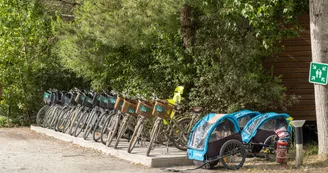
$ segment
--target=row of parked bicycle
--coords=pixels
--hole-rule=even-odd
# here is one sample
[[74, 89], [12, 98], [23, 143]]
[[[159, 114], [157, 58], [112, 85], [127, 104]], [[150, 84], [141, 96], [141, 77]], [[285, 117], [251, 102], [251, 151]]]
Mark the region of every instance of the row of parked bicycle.
[[[129, 144], [127, 150], [130, 154], [137, 144], [148, 149], [145, 155], [149, 156], [151, 151], [159, 144], [172, 145], [181, 150], [187, 151], [188, 158], [194, 161], [196, 165], [208, 168], [213, 168], [220, 160], [226, 169], [237, 169], [244, 165], [247, 153], [252, 155], [265, 157], [269, 160], [276, 160], [283, 163], [287, 156], [287, 145], [289, 145], [289, 137], [291, 133], [291, 128], [290, 123], [292, 119], [288, 114], [274, 112], [262, 114], [256, 111], [243, 110], [229, 114], [208, 114], [202, 117], [200, 116], [201, 108], [193, 108], [191, 114], [181, 114], [178, 106], [181, 99], [181, 95], [183, 91], [183, 87], [177, 87], [175, 91], [173, 99], [161, 100], [154, 96], [152, 100], [148, 101], [141, 96], [132, 99], [125, 95], [119, 95], [113, 92], [109, 93], [104, 92], [100, 94], [95, 92], [80, 91], [76, 88], [68, 92], [63, 92], [55, 90], [50, 90], [44, 93], [44, 102], [46, 103], [39, 111], [37, 115], [37, 124], [43, 127], [50, 128], [60, 132], [69, 134], [76, 137], [80, 136], [86, 139], [91, 135], [94, 141], [100, 141], [107, 146], [113, 145], [116, 149], [122, 139], [128, 140]], [[279, 140], [283, 141], [279, 144]]]
[[176, 88], [173, 99], [162, 100], [155, 97], [149, 102], [140, 95], [132, 100], [126, 95], [120, 95], [114, 92], [108, 93], [105, 92], [101, 93], [82, 91], [76, 88], [66, 92], [55, 90], [50, 90], [44, 93], [43, 97], [45, 104], [39, 111], [37, 115], [37, 124], [43, 127], [53, 129], [60, 132], [69, 134], [76, 137], [80, 136], [86, 139], [91, 135], [94, 141], [100, 141], [107, 146], [113, 145], [116, 150], [120, 141], [125, 138], [129, 143], [127, 150], [130, 154], [137, 144], [144, 147], [148, 147], [146, 155], [149, 156], [150, 152], [159, 144], [172, 145], [181, 150], [187, 150], [187, 143], [190, 131], [199, 118], [200, 108], [193, 108], [191, 115], [183, 115], [179, 114], [179, 108], [177, 103], [180, 101], [183, 88], [181, 86]]

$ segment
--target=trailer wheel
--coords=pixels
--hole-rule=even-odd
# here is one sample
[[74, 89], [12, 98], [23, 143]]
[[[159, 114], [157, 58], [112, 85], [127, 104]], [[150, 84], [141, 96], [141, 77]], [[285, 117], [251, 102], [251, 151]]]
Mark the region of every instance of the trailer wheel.
[[233, 170], [240, 169], [238, 168], [242, 167], [246, 159], [246, 150], [242, 143], [237, 140], [229, 140], [223, 144], [220, 150], [220, 159], [223, 166], [228, 169]]

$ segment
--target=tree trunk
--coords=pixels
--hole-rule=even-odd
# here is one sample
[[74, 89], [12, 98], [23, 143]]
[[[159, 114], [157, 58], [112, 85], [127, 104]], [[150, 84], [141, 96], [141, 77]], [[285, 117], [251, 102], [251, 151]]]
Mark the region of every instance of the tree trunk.
[[183, 35], [184, 47], [186, 47], [186, 48], [193, 44], [194, 44], [195, 40], [195, 29], [192, 22], [192, 7], [186, 4], [182, 7], [181, 13], [181, 17], [180, 15], [181, 21], [181, 31]]
[[[311, 37], [312, 59], [313, 62], [328, 63], [328, 0], [310, 0], [310, 23]], [[327, 159], [328, 153], [328, 90], [327, 85], [315, 85], [315, 93], [316, 115], [319, 147], [318, 154]]]

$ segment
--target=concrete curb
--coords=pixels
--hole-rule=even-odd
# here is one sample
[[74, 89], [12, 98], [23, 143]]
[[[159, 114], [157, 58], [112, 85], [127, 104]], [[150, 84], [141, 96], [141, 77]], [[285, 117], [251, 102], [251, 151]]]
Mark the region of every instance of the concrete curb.
[[149, 167], [156, 168], [163, 167], [182, 166], [193, 165], [192, 161], [187, 159], [186, 152], [177, 149], [173, 147], [169, 147], [169, 154], [162, 154], [168, 150], [165, 146], [158, 146], [151, 152], [151, 156], [147, 157], [145, 153], [146, 153], [146, 148], [142, 147], [135, 148], [130, 155], [127, 151], [128, 142], [123, 140], [119, 142], [119, 148], [115, 149], [112, 147], [107, 147], [101, 143], [97, 143], [91, 140], [84, 140], [83, 138], [75, 137], [48, 129], [36, 126], [30, 126], [31, 130], [53, 137], [57, 139], [79, 145], [85, 147], [90, 148], [101, 151], [106, 154], [125, 160], [135, 163], [144, 165]]

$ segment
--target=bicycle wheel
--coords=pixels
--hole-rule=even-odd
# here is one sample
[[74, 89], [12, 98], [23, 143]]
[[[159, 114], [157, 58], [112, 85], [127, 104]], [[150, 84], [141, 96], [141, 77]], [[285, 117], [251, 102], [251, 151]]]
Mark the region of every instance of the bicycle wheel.
[[244, 163], [246, 158], [246, 151], [242, 143], [237, 140], [233, 140], [235, 139], [231, 140], [230, 140], [224, 143], [221, 148], [220, 151], [221, 162], [224, 167], [231, 170], [235, 170], [238, 169], [243, 166]]
[[53, 112], [51, 120], [49, 122], [48, 128], [53, 129], [54, 129], [54, 126], [57, 120], [59, 115], [60, 109], [58, 106], [55, 106], [54, 112]]
[[117, 149], [117, 147], [119, 143], [121, 138], [125, 132], [126, 132], [129, 121], [131, 116], [127, 115], [123, 118], [122, 124], [120, 126], [118, 133], [117, 138], [114, 145], [114, 149]]
[[95, 125], [97, 122], [97, 120], [99, 116], [97, 112], [94, 112], [90, 117], [86, 126], [83, 136], [83, 137], [85, 141], [91, 132], [92, 133], [93, 128], [94, 130]]
[[155, 147], [155, 140], [156, 140], [161, 127], [160, 127], [162, 123], [161, 118], [157, 118], [159, 119], [156, 119], [155, 123], [152, 129], [150, 136], [150, 140], [146, 155], [147, 156], [149, 156], [151, 149], [152, 151]]
[[187, 145], [189, 134], [188, 130], [191, 122], [192, 118], [187, 117], [182, 119], [181, 119], [177, 122], [178, 126], [176, 125], [173, 126], [171, 130], [172, 130], [170, 134], [173, 136], [170, 138], [173, 138], [172, 141], [175, 147], [183, 151], [186, 151], [187, 149]]
[[65, 106], [64, 107], [63, 106], [61, 110], [59, 110], [59, 112], [57, 114], [57, 119], [55, 121], [53, 127], [54, 125], [53, 129], [56, 131], [58, 131], [58, 124], [62, 121], [64, 117], [63, 116], [65, 112], [68, 108]]
[[70, 108], [66, 110], [63, 114], [62, 122], [61, 120], [60, 123], [59, 123], [57, 128], [59, 129], [57, 130], [63, 133], [67, 133], [66, 132], [68, 129], [70, 125], [70, 121], [72, 114], [71, 115], [72, 109]]
[[118, 129], [119, 123], [119, 119], [120, 117], [118, 113], [115, 117], [111, 118], [110, 122], [109, 120], [108, 129], [108, 137], [106, 142], [106, 146], [110, 146], [110, 145], [112, 142], [115, 136]]
[[265, 160], [271, 161], [275, 161], [276, 159], [276, 152], [275, 152], [277, 148], [277, 143], [279, 139], [280, 138], [276, 135], [272, 135], [270, 136], [264, 141], [264, 145], [263, 149], [264, 157], [267, 159]]
[[99, 120], [96, 122], [92, 135], [94, 141], [97, 142], [100, 140], [102, 131], [106, 124], [105, 125], [108, 116], [108, 112], [104, 112], [101, 116], [100, 114]]
[[131, 153], [136, 144], [143, 129], [143, 122], [145, 118], [146, 117], [141, 117], [138, 121], [136, 126], [135, 127], [134, 131], [131, 137], [128, 148], [128, 153]]
[[109, 123], [111, 119], [113, 116], [109, 115], [111, 116], [109, 116], [106, 118], [104, 127], [101, 132], [100, 138], [102, 143], [105, 145], [106, 145], [106, 142], [108, 138], [109, 128]]
[[74, 134], [75, 137], [79, 136], [82, 131], [85, 130], [87, 123], [91, 115], [91, 112], [90, 114], [87, 110], [85, 111], [84, 111], [77, 124]]
[[80, 118], [80, 117], [83, 113], [82, 109], [80, 108], [75, 109], [72, 113], [72, 118], [71, 120], [69, 129], [68, 134], [73, 135], [75, 131], [74, 131], [77, 125], [77, 123]]
[[46, 111], [46, 116], [43, 127], [46, 128], [48, 128], [49, 127], [53, 117], [54, 113], [56, 109], [56, 106], [51, 106], [47, 112]]
[[69, 107], [64, 107], [64, 108], [60, 114], [60, 115], [57, 122], [55, 126], [55, 129], [60, 132], [62, 132], [63, 129], [62, 126], [63, 123], [67, 117], [67, 113], [65, 113], [69, 111]]
[[46, 116], [46, 114], [47, 110], [51, 107], [49, 105], [45, 105], [38, 111], [36, 121], [38, 126], [41, 126], [43, 124], [45, 116]]

